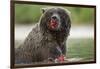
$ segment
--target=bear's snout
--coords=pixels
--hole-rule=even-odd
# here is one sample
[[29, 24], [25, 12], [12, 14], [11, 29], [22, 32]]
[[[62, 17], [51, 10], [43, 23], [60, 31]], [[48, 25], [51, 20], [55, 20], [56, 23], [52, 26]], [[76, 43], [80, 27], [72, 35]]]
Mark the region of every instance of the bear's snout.
[[59, 15], [54, 13], [51, 17], [49, 24], [49, 29], [52, 30], [58, 30], [60, 26], [60, 16]]
[[52, 16], [52, 19], [57, 20], [57, 16]]

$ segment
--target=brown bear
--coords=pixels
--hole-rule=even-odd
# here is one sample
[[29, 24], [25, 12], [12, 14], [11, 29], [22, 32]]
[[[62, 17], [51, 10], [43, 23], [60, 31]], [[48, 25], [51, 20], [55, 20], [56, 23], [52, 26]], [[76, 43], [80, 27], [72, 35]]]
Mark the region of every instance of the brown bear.
[[66, 56], [66, 41], [70, 32], [71, 25], [71, 21], [70, 17], [69, 12], [66, 8], [66, 11], [64, 8], [58, 7], [54, 7], [50, 8], [46, 8], [42, 9], [43, 13], [40, 19], [39, 23], [36, 24], [36, 25], [29, 34], [26, 38], [23, 44], [17, 48], [15, 50], [15, 64], [19, 64], [21, 63], [26, 64], [38, 62], [45, 62], [45, 60], [48, 64], [49, 61], [53, 62], [64, 61], [64, 56]]

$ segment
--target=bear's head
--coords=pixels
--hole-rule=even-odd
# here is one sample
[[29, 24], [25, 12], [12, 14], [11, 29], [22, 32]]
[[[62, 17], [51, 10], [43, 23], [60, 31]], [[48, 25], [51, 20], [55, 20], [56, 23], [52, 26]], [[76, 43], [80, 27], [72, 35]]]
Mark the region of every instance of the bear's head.
[[69, 11], [66, 9], [66, 10], [63, 8], [58, 7], [54, 7], [52, 8], [44, 8], [42, 9], [42, 13], [43, 13], [40, 20], [40, 28], [43, 30], [56, 31], [61, 31], [66, 30], [69, 31], [66, 29], [70, 29], [71, 24], [70, 15]]

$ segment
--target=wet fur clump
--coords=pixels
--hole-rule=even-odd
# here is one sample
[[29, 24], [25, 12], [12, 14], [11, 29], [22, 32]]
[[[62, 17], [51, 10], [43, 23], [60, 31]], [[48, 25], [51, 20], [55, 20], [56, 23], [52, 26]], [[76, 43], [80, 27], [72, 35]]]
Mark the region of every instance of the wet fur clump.
[[56, 7], [52, 8], [41, 9], [43, 10], [43, 13], [38, 24], [36, 24], [36, 25], [29, 34], [26, 38], [23, 44], [17, 48], [15, 50], [15, 63], [18, 64], [23, 63], [25, 64], [39, 62], [43, 62], [54, 61], [55, 63], [55, 59], [56, 59], [61, 55], [67, 56], [66, 55], [66, 41], [70, 32], [71, 23], [70, 16], [68, 11], [62, 8]]

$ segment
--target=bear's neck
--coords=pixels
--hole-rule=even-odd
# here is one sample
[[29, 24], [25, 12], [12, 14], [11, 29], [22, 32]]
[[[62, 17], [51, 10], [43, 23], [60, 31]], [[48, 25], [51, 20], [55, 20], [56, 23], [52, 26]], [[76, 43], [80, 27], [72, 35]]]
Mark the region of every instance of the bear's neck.
[[53, 31], [50, 32], [51, 34], [55, 39], [58, 43], [63, 42], [65, 40], [66, 36], [65, 32], [59, 31], [54, 31], [52, 32]]
[[48, 30], [46, 31], [45, 29], [44, 36], [45, 38], [46, 36], [47, 40], [54, 41], [54, 40], [58, 43], [60, 44], [66, 40], [67, 36], [65, 32], [63, 31], [64, 32], [60, 31], [52, 31]]

